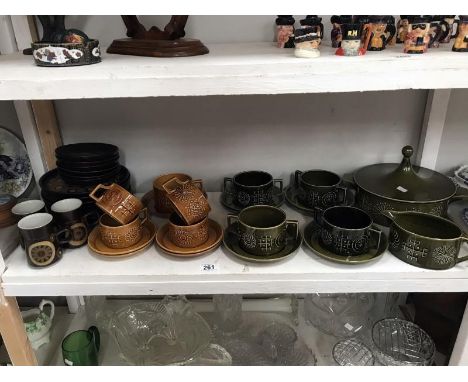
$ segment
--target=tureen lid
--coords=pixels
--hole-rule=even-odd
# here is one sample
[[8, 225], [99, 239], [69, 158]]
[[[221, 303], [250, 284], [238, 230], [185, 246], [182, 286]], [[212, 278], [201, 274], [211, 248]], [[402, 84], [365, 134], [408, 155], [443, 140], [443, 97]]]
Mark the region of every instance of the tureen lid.
[[354, 181], [358, 186], [367, 191], [378, 196], [401, 201], [428, 202], [434, 202], [447, 199], [454, 195], [456, 191], [456, 186], [448, 177], [435, 171], [422, 167], [412, 166], [410, 159], [413, 153], [413, 149], [410, 145], [402, 148], [403, 159], [400, 164], [394, 163], [386, 163], [376, 164], [364, 167], [356, 171], [354, 175]]

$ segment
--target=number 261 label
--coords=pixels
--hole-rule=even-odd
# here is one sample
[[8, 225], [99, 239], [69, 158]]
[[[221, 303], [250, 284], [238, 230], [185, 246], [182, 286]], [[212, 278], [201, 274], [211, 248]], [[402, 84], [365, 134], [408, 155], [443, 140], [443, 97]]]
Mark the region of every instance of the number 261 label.
[[201, 268], [203, 272], [204, 271], [214, 271], [215, 269], [215, 265], [213, 264], [202, 264]]

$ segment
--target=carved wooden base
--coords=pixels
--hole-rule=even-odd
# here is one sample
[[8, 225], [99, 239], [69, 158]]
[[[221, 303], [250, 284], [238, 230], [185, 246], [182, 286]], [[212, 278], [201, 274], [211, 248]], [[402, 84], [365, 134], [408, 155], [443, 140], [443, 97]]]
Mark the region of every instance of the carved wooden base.
[[126, 38], [128, 39], [122, 39], [114, 40], [107, 50], [107, 53], [156, 57], [183, 57], [207, 54], [209, 50], [200, 40], [194, 39], [159, 40], [149, 40]]

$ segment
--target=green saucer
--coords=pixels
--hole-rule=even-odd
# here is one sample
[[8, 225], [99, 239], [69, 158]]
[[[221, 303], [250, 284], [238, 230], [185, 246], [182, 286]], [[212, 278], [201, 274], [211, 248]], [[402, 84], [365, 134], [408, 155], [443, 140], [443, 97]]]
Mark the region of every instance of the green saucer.
[[238, 222], [231, 224], [227, 229], [226, 227], [223, 240], [225, 246], [231, 253], [237, 257], [250, 262], [265, 263], [278, 262], [286, 259], [294, 255], [301, 245], [302, 241], [302, 235], [300, 231], [296, 241], [294, 237], [295, 233], [291, 228], [287, 232], [287, 243], [284, 249], [277, 254], [266, 256], [257, 256], [246, 252], [238, 245], [238, 237], [236, 233]]
[[[387, 249], [388, 245], [388, 240], [385, 234], [382, 233], [379, 247], [376, 249], [370, 249], [368, 253], [356, 256], [343, 256], [335, 254], [322, 246], [320, 242], [320, 227], [315, 222], [311, 222], [304, 228], [304, 242], [314, 253], [321, 257], [331, 261], [343, 264], [362, 264], [376, 260], [382, 256]], [[373, 226], [374, 228], [378, 227]]]
[[[240, 212], [244, 207], [239, 206], [235, 204], [232, 197], [230, 193], [222, 192], [220, 199], [221, 204], [227, 209], [236, 212]], [[273, 191], [272, 199], [272, 203], [268, 204], [268, 205], [276, 207], [280, 207], [284, 203], [285, 197], [285, 191], [281, 192], [278, 187], [274, 186]]]
[[[298, 189], [294, 186], [288, 186], [285, 190], [285, 195], [287, 203], [292, 207], [299, 211], [307, 215], [314, 216], [314, 208], [307, 207], [302, 204], [298, 199], [297, 194], [298, 196]], [[346, 201], [342, 205], [348, 206], [352, 206], [354, 203], [354, 197], [352, 192], [347, 192], [347, 196]]]

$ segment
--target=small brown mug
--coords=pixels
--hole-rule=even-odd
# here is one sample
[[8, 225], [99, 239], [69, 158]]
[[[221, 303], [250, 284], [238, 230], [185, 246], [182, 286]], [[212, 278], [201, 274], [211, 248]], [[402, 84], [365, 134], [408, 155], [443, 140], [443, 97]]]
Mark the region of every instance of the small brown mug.
[[102, 215], [99, 221], [99, 230], [102, 242], [108, 247], [111, 248], [120, 249], [127, 248], [137, 243], [142, 238], [142, 229], [144, 224], [147, 220], [147, 210], [145, 207], [141, 212], [132, 222], [124, 225], [119, 225], [113, 218], [108, 215]]
[[181, 181], [174, 177], [163, 184], [163, 188], [167, 193], [167, 197], [173, 206], [175, 211], [183, 220], [186, 224], [191, 225], [199, 222], [207, 216], [211, 208], [206, 198], [200, 189], [193, 181]]
[[174, 212], [169, 219], [169, 227], [168, 231], [169, 239], [177, 246], [183, 248], [192, 248], [197, 247], [205, 243], [208, 239], [208, 230], [209, 226], [208, 221], [208, 216], [199, 222], [192, 225], [186, 225], [180, 217]]
[[[124, 225], [133, 221], [138, 214], [143, 208], [142, 202], [136, 197], [122, 187], [114, 183], [109, 186], [101, 184], [97, 185], [89, 195], [93, 199], [95, 200], [97, 206], [121, 224]], [[96, 193], [100, 190], [105, 190], [99, 198]]]
[[174, 212], [173, 204], [168, 200], [167, 196], [167, 192], [163, 189], [163, 184], [173, 178], [176, 178], [183, 182], [187, 181], [191, 181], [195, 184], [201, 189], [203, 188], [202, 184], [202, 180], [193, 180], [189, 175], [180, 173], [172, 173], [168, 174], [161, 175], [154, 179], [153, 183], [154, 199], [154, 208], [157, 213], [166, 214]]

